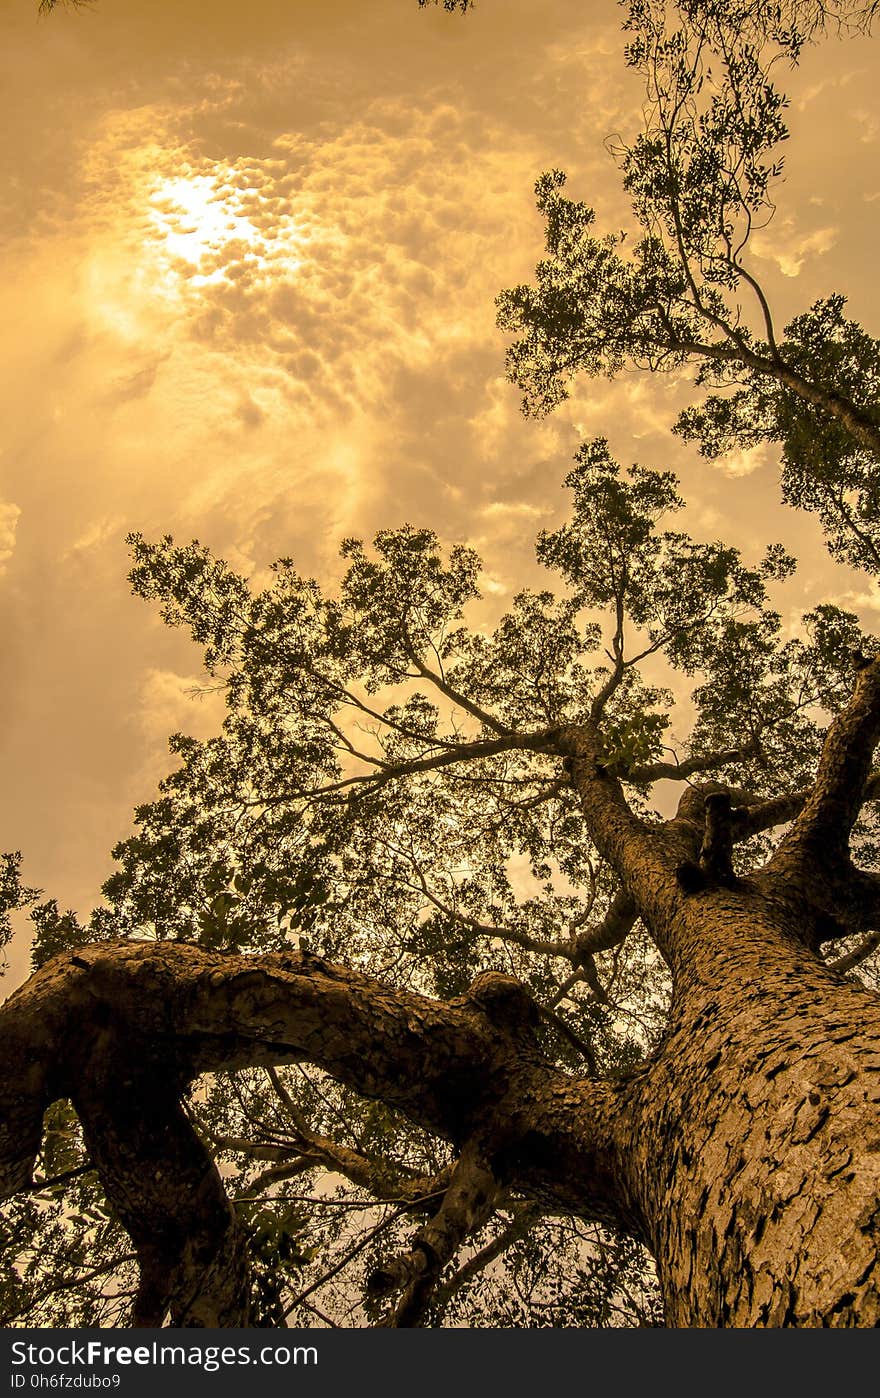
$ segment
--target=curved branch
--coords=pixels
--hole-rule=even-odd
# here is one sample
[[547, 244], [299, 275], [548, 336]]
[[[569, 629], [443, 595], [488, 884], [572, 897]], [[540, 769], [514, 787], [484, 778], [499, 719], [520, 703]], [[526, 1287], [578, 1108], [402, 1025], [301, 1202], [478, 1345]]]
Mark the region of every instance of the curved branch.
[[576, 941], [575, 948], [577, 961], [582, 964], [586, 964], [587, 960], [598, 953], [615, 948], [620, 945], [631, 930], [638, 918], [638, 911], [632, 899], [622, 887], [613, 897], [604, 917], [600, 923], [579, 935]]
[[450, 1182], [435, 1216], [419, 1229], [408, 1252], [373, 1272], [368, 1283], [368, 1290], [375, 1296], [382, 1296], [405, 1286], [405, 1292], [390, 1322], [395, 1327], [408, 1327], [418, 1324], [442, 1269], [452, 1258], [466, 1238], [479, 1230], [492, 1214], [501, 1187], [482, 1149], [474, 1140], [466, 1144], [453, 1170]]
[[573, 786], [578, 794], [589, 834], [597, 848], [613, 867], [626, 888], [638, 913], [650, 924], [662, 955], [668, 956], [664, 932], [669, 927], [678, 899], [675, 869], [681, 854], [675, 855], [679, 834], [669, 822], [666, 827], [652, 826], [638, 817], [628, 804], [619, 779], [603, 760], [601, 738], [596, 730], [583, 725], [562, 730], [557, 739], [559, 751], [566, 755], [566, 766]]
[[309, 1060], [366, 1098], [379, 1099], [439, 1138], [458, 1145], [494, 1123], [486, 1148], [505, 1160], [504, 1174], [523, 1193], [555, 1198], [562, 1209], [618, 1219], [622, 1228], [642, 1229], [622, 1186], [617, 1151], [619, 1086], [566, 1076], [541, 1054], [534, 1037], [534, 1005], [517, 981], [485, 972], [466, 995], [444, 1002], [390, 988], [357, 973], [301, 953], [244, 956], [210, 953], [186, 943], [93, 943], [51, 960], [0, 1009], [0, 1044], [6, 1067], [0, 1090], [0, 1184], [4, 1197], [29, 1185], [46, 1106], [58, 1097], [71, 1097], [81, 1120], [87, 1147], [109, 1199], [134, 1242], [142, 1272], [135, 1317], [140, 1324], [217, 1325], [247, 1325], [249, 1310], [249, 1270], [246, 1242], [215, 1165], [179, 1104], [190, 1081], [204, 1072]]
[[865, 798], [874, 750], [880, 737], [880, 657], [865, 664], [859, 672], [851, 700], [827, 730], [815, 782], [789, 830], [766, 867], [767, 871], [797, 879], [808, 869], [812, 878], [834, 879], [849, 868], [849, 838]]
[[472, 915], [461, 911], [445, 903], [432, 892], [417, 860], [411, 856], [411, 863], [421, 891], [427, 900], [445, 916], [467, 928], [479, 936], [502, 941], [539, 954], [571, 960], [573, 955], [569, 942], [536, 937], [512, 927], [484, 923]]

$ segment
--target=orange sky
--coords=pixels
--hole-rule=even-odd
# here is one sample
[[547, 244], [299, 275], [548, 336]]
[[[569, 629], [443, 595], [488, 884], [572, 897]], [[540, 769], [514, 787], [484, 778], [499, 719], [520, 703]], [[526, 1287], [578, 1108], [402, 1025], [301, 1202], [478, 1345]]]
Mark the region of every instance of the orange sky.
[[[695, 534], [726, 537], [751, 553], [777, 537], [800, 553], [803, 568], [779, 599], [790, 623], [822, 597], [858, 606], [868, 627], [877, 625], [880, 598], [863, 579], [827, 561], [812, 520], [781, 508], [771, 455], [708, 466], [667, 432], [688, 382], [630, 374], [617, 383], [583, 383], [567, 407], [545, 423], [525, 422], [503, 373], [503, 339], [494, 327], [493, 296], [530, 275], [542, 243], [531, 187], [542, 168], [567, 168], [573, 194], [597, 205], [599, 226], [623, 224], [627, 212], [604, 138], [635, 129], [640, 91], [622, 65], [618, 7], [610, 0], [481, 0], [469, 17], [421, 11], [408, 0], [113, 0], [38, 22], [35, 0], [5, 0], [0, 66], [3, 275], [0, 279], [0, 622], [2, 633], [0, 850], [22, 848], [26, 881], [86, 912], [110, 869], [109, 851], [166, 768], [170, 730], [207, 734], [218, 722], [217, 698], [193, 699], [198, 653], [128, 592], [125, 532], [198, 537], [240, 569], [257, 576], [280, 553], [321, 577], [333, 575], [339, 538], [410, 520], [479, 547], [487, 560], [487, 605], [502, 605], [531, 572], [533, 534], [563, 517], [561, 479], [580, 436], [605, 433], [623, 459], [676, 467], [684, 479]], [[859, 41], [809, 53], [793, 83], [788, 173], [775, 222], [754, 249], [754, 266], [772, 293], [779, 323], [833, 289], [850, 294], [852, 314], [880, 333], [875, 233], [880, 194], [877, 44]], [[11, 948], [10, 988], [27, 964], [22, 937]]]

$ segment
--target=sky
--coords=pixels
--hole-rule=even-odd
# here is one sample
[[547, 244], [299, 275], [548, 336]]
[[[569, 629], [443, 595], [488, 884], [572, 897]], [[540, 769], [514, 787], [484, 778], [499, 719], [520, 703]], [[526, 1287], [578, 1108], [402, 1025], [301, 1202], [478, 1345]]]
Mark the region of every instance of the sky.
[[[823, 598], [856, 608], [869, 628], [880, 626], [880, 598], [861, 577], [827, 560], [814, 520], [781, 506], [772, 451], [706, 463], [667, 430], [689, 395], [689, 379], [636, 374], [580, 384], [565, 407], [541, 423], [521, 418], [518, 391], [504, 379], [504, 339], [493, 321], [498, 291], [530, 277], [543, 243], [532, 187], [542, 169], [565, 168], [572, 194], [596, 206], [599, 229], [624, 227], [628, 210], [606, 140], [637, 131], [641, 89], [625, 66], [615, 0], [480, 0], [468, 16], [421, 9], [408, 0], [107, 0], [38, 20], [35, 0], [4, 0], [0, 52], [0, 257], [0, 850], [21, 849], [25, 881], [86, 914], [112, 868], [110, 850], [170, 765], [166, 737], [177, 730], [207, 737], [223, 717], [218, 696], [200, 693], [199, 653], [129, 591], [126, 534], [199, 539], [258, 584], [274, 557], [291, 555], [302, 572], [332, 580], [340, 539], [411, 521], [483, 552], [487, 617], [538, 575], [533, 536], [565, 518], [562, 479], [579, 440], [605, 434], [621, 458], [678, 470], [689, 505], [686, 524], [700, 538], [724, 537], [753, 557], [778, 538], [800, 555], [802, 568], [777, 599], [788, 625]], [[752, 250], [780, 324], [833, 289], [849, 294], [851, 314], [880, 334], [875, 248], [880, 186], [877, 42], [858, 40], [808, 52], [790, 83], [788, 166], [774, 221]], [[28, 968], [25, 932], [9, 947], [9, 989]]]

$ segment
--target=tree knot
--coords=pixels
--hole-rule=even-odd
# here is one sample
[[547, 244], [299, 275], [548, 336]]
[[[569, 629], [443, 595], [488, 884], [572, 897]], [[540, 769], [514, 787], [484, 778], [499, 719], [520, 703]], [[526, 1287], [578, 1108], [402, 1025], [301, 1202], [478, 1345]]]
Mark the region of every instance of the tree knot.
[[488, 971], [479, 974], [473, 981], [467, 991], [467, 997], [492, 1023], [508, 1029], [537, 1027], [539, 1019], [539, 1009], [531, 995], [522, 983], [516, 978], [497, 971]]
[[711, 886], [734, 886], [737, 882], [733, 867], [734, 829], [737, 813], [732, 807], [730, 792], [719, 788], [709, 790], [694, 788], [679, 803], [678, 816], [695, 824], [702, 817], [703, 830], [697, 863], [687, 858], [676, 867], [676, 878], [680, 888], [688, 895]]

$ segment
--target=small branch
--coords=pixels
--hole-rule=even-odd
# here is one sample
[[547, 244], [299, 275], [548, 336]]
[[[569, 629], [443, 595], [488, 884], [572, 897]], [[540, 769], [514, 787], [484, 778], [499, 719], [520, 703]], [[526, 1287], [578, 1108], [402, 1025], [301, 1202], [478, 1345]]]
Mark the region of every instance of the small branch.
[[766, 295], [759, 281], [735, 257], [732, 264], [738, 273], [752, 290], [759, 304], [764, 321], [768, 342], [774, 362], [780, 367], [784, 366], [776, 339], [772, 313]]
[[626, 777], [628, 781], [638, 784], [649, 784], [660, 780], [685, 781], [696, 775], [738, 762], [754, 753], [756, 745], [750, 744], [745, 747], [724, 749], [710, 754], [697, 755], [679, 762], [657, 762], [630, 769]]
[[295, 1159], [274, 1165], [261, 1172], [251, 1183], [249, 1187], [253, 1193], [261, 1193], [273, 1185], [296, 1177], [314, 1168], [318, 1161], [303, 1154], [298, 1154]]
[[448, 1189], [436, 1214], [416, 1234], [410, 1251], [374, 1271], [368, 1282], [368, 1289], [373, 1296], [382, 1296], [405, 1287], [405, 1293], [389, 1323], [396, 1328], [417, 1325], [439, 1274], [466, 1237], [478, 1230], [492, 1214], [499, 1192], [499, 1185], [480, 1147], [473, 1141], [466, 1144], [454, 1168]]
[[583, 977], [592, 991], [595, 998], [599, 1003], [609, 1004], [609, 997], [599, 977], [595, 962], [592, 954], [586, 953], [583, 959]]
[[585, 981], [586, 977], [584, 968], [578, 968], [571, 973], [562, 983], [554, 994], [549, 1003], [550, 1008], [554, 1008], [564, 1000], [565, 1000], [575, 985]]
[[510, 1205], [513, 1217], [491, 1242], [481, 1249], [450, 1278], [435, 1294], [435, 1305], [443, 1308], [456, 1293], [484, 1271], [489, 1265], [503, 1255], [511, 1245], [525, 1236], [544, 1215], [537, 1204]]
[[28, 1191], [30, 1193], [38, 1193], [68, 1182], [89, 1173], [93, 1173], [96, 1168], [88, 1163], [48, 1178], [34, 1180], [32, 1185]]
[[389, 1168], [387, 1162], [377, 1160], [311, 1131], [274, 1068], [267, 1068], [267, 1074], [275, 1091], [294, 1124], [296, 1147], [302, 1159], [294, 1167], [279, 1165], [265, 1172], [254, 1182], [253, 1189], [261, 1181], [266, 1185], [320, 1164], [332, 1172], [340, 1174], [378, 1200], [409, 1203], [419, 1205], [448, 1187], [450, 1171], [446, 1170], [433, 1177], [403, 1175], [397, 1170]]
[[[598, 1072], [597, 1062], [591, 1046], [572, 1029], [562, 1017], [546, 1006], [539, 1006], [539, 1013], [544, 1020], [552, 1025], [566, 1038], [585, 1060], [591, 1075], [596, 1076]], [[607, 1000], [607, 996], [603, 997]]]
[[191, 1116], [192, 1120], [208, 1138], [213, 1146], [218, 1150], [230, 1151], [247, 1155], [250, 1159], [277, 1162], [287, 1161], [298, 1152], [294, 1143], [252, 1141], [245, 1137], [218, 1135], [207, 1126]]
[[65, 1291], [74, 1290], [110, 1273], [128, 1263], [136, 1261], [137, 1254], [132, 1251], [117, 1255], [87, 1271], [62, 1280], [56, 1280], [31, 1297], [16, 1310], [0, 1315], [0, 1326], [9, 1327], [18, 1319], [25, 1316], [50, 1297]]
[[612, 653], [613, 667], [607, 679], [593, 699], [590, 712], [590, 722], [595, 725], [600, 722], [608, 702], [619, 686], [625, 672], [624, 651], [625, 595], [627, 576], [625, 565], [616, 591], [615, 602], [615, 631], [612, 641]]
[[363, 788], [371, 795], [389, 783], [410, 776], [434, 771], [463, 762], [473, 761], [515, 751], [554, 752], [556, 730], [548, 729], [537, 733], [512, 734], [494, 739], [485, 739], [459, 743], [453, 747], [446, 745], [440, 753], [387, 766], [379, 772], [353, 776], [315, 788], [295, 788], [243, 804], [265, 807], [269, 807], [297, 800], [314, 800], [347, 793], [358, 798], [357, 788]]
[[829, 969], [845, 974], [863, 963], [880, 945], [880, 931], [874, 931], [864, 938], [860, 944], [850, 952], [830, 962], [826, 963]]
[[388, 1228], [403, 1215], [406, 1209], [402, 1207], [395, 1210], [375, 1226], [350, 1249], [343, 1256], [337, 1263], [295, 1297], [284, 1309], [285, 1320], [292, 1311], [339, 1273], [382, 1232]]
[[844, 426], [855, 441], [873, 455], [880, 456], [880, 427], [868, 412], [843, 395], [810, 382], [784, 361], [764, 356], [738, 344], [721, 344], [687, 340], [678, 340], [673, 347], [679, 351], [722, 362], [740, 362], [760, 376], [774, 378], [805, 401], [827, 412]]
[[411, 640], [407, 635], [405, 648], [410, 659], [421, 677], [425, 679], [454, 704], [489, 729], [500, 735], [509, 735], [510, 728], [500, 723], [497, 719], [451, 686], [445, 678], [432, 670], [423, 662]]
[[299, 1131], [305, 1129], [305, 1121], [298, 1107], [280, 1078], [277, 1071], [272, 1065], [266, 1068], [266, 1074], [276, 1095], [284, 1107], [289, 1117]]
[[470, 914], [463, 913], [440, 900], [430, 889], [419, 864], [412, 854], [407, 854], [419, 886], [426, 899], [444, 915], [473, 931], [476, 935], [505, 941], [537, 954], [563, 958], [571, 960], [571, 948], [566, 942], [537, 938], [517, 929], [493, 924], [484, 924]]

